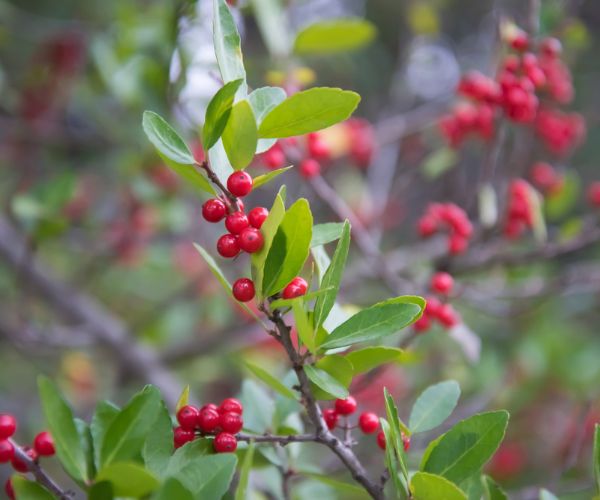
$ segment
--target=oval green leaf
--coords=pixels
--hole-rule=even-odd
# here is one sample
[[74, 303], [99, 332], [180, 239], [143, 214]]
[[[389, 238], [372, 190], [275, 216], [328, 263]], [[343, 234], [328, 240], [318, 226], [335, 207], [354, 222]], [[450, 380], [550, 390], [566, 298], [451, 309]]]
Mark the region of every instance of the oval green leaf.
[[160, 485], [158, 479], [152, 474], [139, 464], [131, 462], [115, 462], [103, 468], [98, 474], [96, 481], [108, 481], [112, 486], [115, 495], [119, 496], [139, 498], [143, 497], [156, 490]]
[[422, 472], [418, 472], [411, 478], [411, 488], [414, 500], [432, 500], [436, 499], [453, 500], [467, 500], [466, 494], [459, 489], [456, 485], [441, 476]]
[[383, 346], [372, 346], [350, 352], [345, 357], [352, 363], [354, 370], [354, 375], [367, 372], [383, 364], [390, 363], [401, 363], [404, 358], [404, 352], [402, 349]]
[[252, 160], [256, 151], [258, 137], [256, 121], [251, 106], [247, 100], [242, 100], [233, 106], [223, 132], [222, 139], [227, 156], [232, 166], [236, 170], [240, 170], [246, 167]]
[[227, 83], [215, 94], [208, 105], [205, 116], [205, 119], [202, 131], [202, 142], [203, 148], [207, 151], [213, 146], [222, 135], [229, 118], [234, 101], [235, 95], [243, 80], [239, 79]]
[[[344, 388], [348, 389], [352, 381], [354, 373], [352, 364], [345, 358], [342, 355], [333, 355], [325, 356], [315, 363], [315, 367], [331, 376], [334, 379]], [[336, 396], [320, 387], [315, 384], [312, 388], [314, 396], [318, 399], [325, 400], [334, 399]]]
[[308, 377], [311, 381], [314, 384], [328, 395], [327, 399], [332, 399], [336, 398], [343, 399], [347, 398], [349, 394], [348, 390], [337, 380], [325, 371], [314, 367], [310, 365], [305, 365], [304, 369]]
[[424, 432], [435, 428], [448, 418], [456, 406], [460, 395], [460, 388], [457, 382], [450, 380], [433, 385], [427, 388], [417, 399], [412, 409], [409, 421], [409, 427], [412, 433]]
[[366, 45], [372, 41], [376, 34], [376, 29], [374, 25], [368, 21], [358, 18], [346, 18], [320, 22], [309, 25], [299, 32], [294, 43], [294, 51], [298, 54], [302, 55], [315, 54], [329, 54], [355, 50]]
[[248, 361], [243, 361], [248, 370], [272, 389], [285, 397], [296, 400], [298, 399], [296, 394], [293, 390], [286, 386], [277, 378], [272, 375], [262, 368]]
[[217, 60], [222, 79], [224, 83], [240, 79], [244, 82], [242, 86], [243, 93], [246, 94], [246, 74], [243, 62], [241, 47], [241, 39], [232, 15], [225, 0], [213, 0], [213, 41]]

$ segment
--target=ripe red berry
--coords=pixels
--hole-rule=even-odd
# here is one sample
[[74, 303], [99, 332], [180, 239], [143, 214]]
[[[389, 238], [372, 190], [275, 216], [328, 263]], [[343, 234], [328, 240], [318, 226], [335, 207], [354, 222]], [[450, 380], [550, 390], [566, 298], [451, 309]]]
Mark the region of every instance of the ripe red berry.
[[36, 452], [41, 456], [53, 456], [55, 453], [55, 448], [54, 441], [50, 433], [45, 431], [39, 433], [35, 436], [33, 445]]
[[335, 429], [339, 420], [339, 414], [333, 409], [326, 409], [324, 410], [323, 411], [323, 417], [328, 429], [331, 430]]
[[227, 412], [221, 414], [219, 421], [221, 429], [225, 432], [233, 434], [238, 433], [242, 429], [243, 425], [243, 420], [240, 414], [235, 412]]
[[16, 430], [17, 424], [15, 417], [9, 414], [0, 414], [0, 440], [8, 439], [14, 434]]
[[309, 133], [307, 136], [307, 147], [309, 155], [313, 158], [320, 160], [327, 160], [330, 155], [330, 149], [329, 147], [318, 133]]
[[234, 452], [237, 448], [237, 441], [234, 435], [225, 432], [221, 432], [216, 436], [214, 440], [213, 445], [215, 452], [220, 453], [225, 453]]
[[524, 31], [519, 31], [514, 34], [509, 41], [511, 47], [515, 50], [521, 52], [526, 50], [529, 46], [529, 39], [527, 35]]
[[430, 215], [423, 215], [419, 220], [417, 226], [418, 231], [420, 236], [424, 238], [428, 237], [434, 234], [438, 229], [438, 222], [436, 218]]
[[260, 229], [268, 216], [269, 212], [266, 208], [262, 207], [254, 207], [248, 214], [248, 220], [250, 225], [255, 228]]
[[216, 411], [218, 411], [218, 406], [213, 403], [209, 403], [205, 405], [204, 405], [200, 408], [200, 412], [210, 409]]
[[283, 289], [282, 295], [284, 299], [290, 299], [298, 297], [304, 295], [307, 291], [308, 287], [308, 283], [304, 279], [300, 277], [296, 277]]
[[300, 163], [299, 167], [299, 171], [302, 176], [303, 177], [308, 179], [316, 177], [320, 174], [321, 167], [318, 161], [312, 158], [307, 158]]
[[7, 440], [2, 440], [0, 443], [0, 463], [8, 463], [13, 459], [14, 455], [14, 447], [12, 443]]
[[15, 500], [15, 495], [11, 479], [9, 478], [6, 482], [4, 486], [4, 490], [7, 496], [10, 500]]
[[434, 296], [426, 297], [426, 304], [424, 312], [425, 315], [431, 318], [437, 317], [438, 311], [442, 304], [438, 298]]
[[219, 254], [223, 257], [228, 258], [232, 258], [238, 255], [240, 251], [240, 247], [238, 243], [238, 239], [235, 235], [229, 234], [225, 234], [220, 237], [217, 242], [217, 250]]
[[442, 304], [439, 309], [437, 313], [437, 318], [443, 326], [447, 328], [451, 328], [458, 324], [460, 318], [458, 314], [452, 306], [451, 304]]
[[237, 235], [242, 231], [249, 226], [248, 217], [243, 212], [239, 211], [228, 215], [225, 220], [225, 226], [228, 231], [232, 234]]
[[387, 449], [386, 448], [386, 440], [385, 435], [383, 431], [380, 431], [377, 435], [377, 443], [379, 447], [383, 450]]
[[243, 197], [247, 195], [251, 192], [253, 184], [252, 178], [249, 174], [244, 171], [238, 171], [231, 174], [227, 180], [227, 188], [230, 192], [232, 194], [237, 197]]
[[186, 405], [181, 408], [176, 414], [177, 420], [181, 427], [185, 430], [189, 430], [193, 431], [197, 424], [197, 420], [199, 415], [199, 411], [197, 407], [190, 405]]
[[255, 289], [254, 284], [252, 280], [248, 278], [240, 278], [233, 283], [232, 290], [233, 295], [235, 299], [241, 302], [247, 302], [253, 299], [255, 295]]
[[265, 165], [270, 169], [277, 169], [283, 167], [285, 163], [286, 157], [284, 152], [280, 145], [277, 143], [262, 155], [262, 159]]
[[219, 413], [225, 413], [230, 412], [237, 413], [241, 415], [243, 414], [243, 407], [240, 401], [235, 398], [227, 398], [222, 401], [218, 409]]
[[366, 434], [370, 434], [375, 432], [379, 427], [379, 418], [375, 413], [371, 412], [365, 412], [360, 415], [359, 420], [359, 426], [362, 431]]
[[193, 441], [195, 437], [195, 434], [193, 430], [187, 430], [180, 427], [176, 427], [173, 432], [174, 434], [174, 447], [179, 448], [189, 442]]
[[461, 254], [465, 252], [468, 246], [468, 240], [464, 237], [458, 234], [452, 234], [448, 240], [448, 250], [450, 254], [455, 255]]
[[416, 321], [413, 325], [415, 332], [419, 333], [427, 331], [431, 326], [431, 321], [429, 316], [424, 315]]
[[198, 419], [197, 424], [201, 431], [205, 433], [210, 433], [217, 429], [219, 425], [220, 416], [216, 409], [217, 408], [207, 407], [200, 410]]
[[595, 182], [591, 183], [588, 189], [587, 193], [587, 197], [589, 204], [593, 207], [600, 208], [600, 180]]
[[[18, 472], [24, 473], [28, 472], [29, 468], [26, 462], [25, 462], [19, 458], [15, 455], [11, 461], [12, 467]], [[37, 462], [38, 458], [39, 458], [38, 454], [34, 449], [30, 448], [23, 448], [27, 455], [32, 461]]]
[[431, 289], [435, 292], [445, 295], [450, 294], [453, 288], [454, 284], [454, 279], [449, 273], [445, 272], [436, 272], [432, 277], [430, 285]]
[[214, 198], [208, 200], [203, 204], [202, 208], [202, 212], [203, 218], [209, 222], [214, 223], [221, 221], [225, 216], [227, 212], [227, 208], [224, 202], [219, 199]]
[[540, 50], [543, 55], [550, 58], [556, 58], [562, 51], [562, 46], [560, 41], [556, 38], [552, 37], [549, 37], [542, 40], [540, 44]]
[[357, 403], [354, 397], [350, 396], [345, 399], [336, 399], [335, 404], [335, 409], [337, 413], [344, 416], [349, 415], [355, 412], [357, 407]]
[[263, 248], [264, 240], [262, 233], [257, 229], [253, 227], [248, 227], [241, 232], [238, 239], [238, 244], [240, 249], [248, 253], [254, 253], [259, 251]]
[[403, 444], [404, 451], [407, 452], [409, 451], [411, 443], [411, 439], [410, 436], [405, 435], [404, 432], [401, 432], [401, 437]]

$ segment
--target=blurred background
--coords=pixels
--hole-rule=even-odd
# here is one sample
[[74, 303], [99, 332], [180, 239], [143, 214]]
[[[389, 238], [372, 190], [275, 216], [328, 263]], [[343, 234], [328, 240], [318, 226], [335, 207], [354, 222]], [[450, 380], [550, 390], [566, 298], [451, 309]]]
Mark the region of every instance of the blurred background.
[[[354, 247], [341, 294], [344, 304], [365, 305], [397, 293], [425, 293], [432, 269], [449, 268], [460, 288], [453, 302], [464, 322], [449, 334], [437, 327], [416, 339], [404, 364], [391, 366], [366, 383], [359, 380], [354, 391], [363, 409], [382, 410], [382, 386], [391, 389], [405, 417], [418, 392], [428, 385], [448, 378], [459, 380], [463, 393], [455, 420], [486, 409], [505, 408], [512, 413], [508, 436], [488, 470], [515, 498], [535, 498], [535, 487], [545, 485], [567, 500], [592, 498], [591, 439], [594, 422], [600, 421], [600, 248], [597, 237], [571, 248], [551, 246], [577, 240], [592, 215], [585, 202], [585, 187], [600, 176], [597, 159], [600, 152], [600, 3], [593, 0], [450, 0], [242, 0], [233, 10], [240, 31], [249, 85], [339, 86], [362, 94], [357, 116], [368, 120], [374, 148], [357, 161], [339, 127], [323, 135], [336, 154], [323, 168], [325, 183], [305, 181], [294, 169], [278, 178], [288, 186], [288, 198], [308, 197], [318, 222], [339, 221], [341, 212], [329, 200], [329, 186], [365, 228], [376, 253], [360, 242]], [[239, 360], [242, 355], [285, 374], [282, 352], [224, 293], [190, 243], [213, 249], [220, 230], [201, 221], [201, 199], [163, 166], [142, 133], [141, 114], [147, 108], [161, 113], [199, 150], [197, 136], [207, 103], [220, 85], [211, 39], [212, 2], [205, 0], [0, 0], [0, 411], [14, 412], [22, 423], [19, 439], [25, 443], [42, 424], [36, 392], [35, 377], [42, 372], [56, 378], [81, 417], [89, 416], [100, 397], [122, 402], [144, 383], [157, 383], [171, 405], [188, 382], [198, 403], [238, 393], [246, 374]], [[487, 144], [473, 141], [451, 150], [438, 132], [437, 121], [456, 100], [455, 90], [462, 73], [474, 69], [493, 76], [501, 55], [498, 28], [503, 19], [562, 39], [565, 61], [572, 70], [576, 98], [567, 108], [582, 113], [587, 123], [587, 140], [571, 156], [551, 160], [565, 180], [562, 190], [546, 203], [548, 244], [528, 236], [512, 243], [493, 231], [477, 241], [454, 265], [440, 257], [439, 241], [420, 242], [414, 224], [431, 201], [453, 202], [464, 208], [476, 224], [479, 216], [476, 179], [489, 153]], [[358, 50], [328, 55], [285, 56], [290, 36], [311, 22], [342, 17], [366, 18], [377, 29], [372, 42]], [[526, 175], [530, 165], [513, 151], [535, 139], [515, 127], [500, 149], [494, 186], [501, 207], [508, 178]], [[276, 182], [250, 195], [250, 205], [271, 206]], [[369, 263], [383, 257], [397, 272], [397, 279], [383, 280]], [[242, 396], [261, 400], [263, 387], [244, 381]], [[381, 457], [369, 441], [360, 453], [380, 468]], [[248, 262], [239, 258], [227, 271], [233, 279], [247, 271]], [[297, 496], [326, 492], [308, 481], [298, 485]], [[250, 172], [265, 173], [259, 157]]]

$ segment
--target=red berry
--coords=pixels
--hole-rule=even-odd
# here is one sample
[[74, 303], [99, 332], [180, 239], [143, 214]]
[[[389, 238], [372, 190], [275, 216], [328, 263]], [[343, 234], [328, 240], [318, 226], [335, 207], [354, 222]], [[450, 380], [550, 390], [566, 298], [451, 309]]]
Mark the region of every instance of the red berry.
[[561, 42], [557, 39], [553, 37], [549, 37], [542, 40], [540, 44], [540, 50], [543, 55], [550, 58], [556, 58], [562, 51], [562, 47]]
[[225, 432], [221, 432], [216, 436], [214, 440], [213, 445], [215, 452], [220, 453], [225, 453], [234, 452], [237, 448], [237, 441], [234, 435]]
[[207, 407], [200, 410], [198, 419], [197, 424], [201, 431], [205, 433], [210, 433], [217, 429], [219, 425], [220, 416], [216, 409], [217, 408]]
[[308, 287], [308, 283], [304, 279], [300, 277], [296, 277], [283, 289], [282, 295], [284, 299], [290, 299], [298, 297], [304, 295], [307, 291]]
[[36, 452], [41, 456], [53, 456], [55, 453], [55, 448], [54, 441], [50, 433], [45, 431], [39, 433], [35, 436], [33, 445]]
[[383, 450], [387, 449], [386, 448], [386, 440], [385, 435], [383, 431], [380, 431], [377, 435], [377, 443], [379, 447]]
[[403, 443], [403, 447], [405, 452], [408, 452], [410, 448], [411, 440], [410, 436], [405, 435], [402, 431], [401, 434], [401, 438]]
[[15, 450], [13, 444], [7, 440], [2, 440], [0, 443], [0, 463], [8, 463], [13, 459]]
[[0, 440], [8, 439], [14, 434], [16, 430], [17, 424], [15, 417], [11, 415], [7, 414], [0, 414]]
[[248, 220], [250, 225], [255, 228], [260, 229], [268, 216], [269, 212], [266, 208], [262, 207], [254, 207], [248, 214]]
[[251, 192], [253, 184], [252, 178], [249, 174], [244, 171], [238, 171], [231, 174], [227, 180], [227, 188], [230, 192], [232, 194], [237, 197], [242, 197], [247, 195]]
[[529, 39], [526, 33], [522, 31], [519, 31], [513, 35], [509, 41], [510, 44], [513, 49], [520, 52], [527, 50], [529, 43]]
[[587, 194], [588, 201], [591, 206], [598, 208], [600, 207], [600, 180], [595, 182], [591, 183], [588, 189]]
[[[17, 472], [21, 472], [23, 473], [28, 472], [29, 469], [28, 464], [19, 458], [15, 455], [11, 461], [12, 466]], [[27, 455], [32, 461], [37, 462], [38, 458], [39, 458], [38, 454], [34, 449], [30, 448], [23, 448]]]
[[217, 242], [217, 250], [219, 254], [223, 257], [228, 258], [232, 258], [238, 255], [240, 251], [240, 247], [238, 242], [238, 238], [234, 235], [230, 234], [225, 234], [220, 237]]
[[328, 429], [330, 430], [334, 430], [337, 425], [339, 418], [339, 414], [333, 409], [327, 409], [323, 410], [323, 417]]
[[203, 218], [209, 222], [214, 223], [221, 221], [225, 216], [227, 212], [227, 208], [224, 202], [219, 199], [214, 198], [208, 200], [203, 204], [202, 208], [202, 212]]
[[442, 304], [439, 309], [437, 314], [437, 318], [443, 326], [447, 328], [451, 328], [458, 324], [460, 318], [458, 314], [453, 307], [449, 304]]
[[326, 144], [318, 133], [311, 133], [307, 135], [307, 146], [309, 155], [314, 158], [318, 160], [327, 160], [330, 155], [330, 150], [327, 144]]
[[210, 409], [216, 411], [218, 411], [218, 406], [213, 403], [208, 403], [200, 408], [200, 412]]
[[174, 432], [174, 447], [179, 448], [189, 442], [193, 441], [195, 437], [195, 434], [193, 430], [187, 430], [180, 427], [176, 427], [173, 432]]
[[425, 215], [419, 219], [417, 226], [418, 231], [420, 236], [424, 238], [428, 237], [434, 234], [438, 229], [438, 222], [436, 218], [430, 215]]
[[302, 176], [303, 177], [308, 179], [316, 177], [320, 174], [321, 167], [318, 161], [312, 158], [309, 158], [302, 161], [299, 166], [299, 171]]
[[448, 240], [448, 249], [449, 253], [453, 255], [457, 255], [465, 252], [468, 246], [468, 240], [464, 237], [458, 234], [452, 234]]
[[228, 231], [232, 234], [237, 235], [242, 231], [249, 226], [248, 217], [243, 212], [239, 211], [228, 215], [225, 220], [225, 226]]
[[4, 490], [7, 496], [10, 500], [15, 500], [15, 495], [11, 479], [9, 478], [6, 482], [4, 486]]
[[193, 431], [197, 424], [197, 420], [199, 415], [199, 411], [197, 407], [190, 405], [186, 405], [181, 408], [177, 413], [176, 417], [178, 422], [183, 429]]
[[241, 302], [247, 302], [253, 299], [255, 295], [255, 289], [254, 284], [252, 280], [248, 278], [240, 278], [234, 282], [232, 288], [232, 292], [235, 299]]
[[264, 240], [262, 233], [257, 229], [253, 227], [248, 227], [241, 232], [238, 239], [238, 244], [240, 249], [248, 253], [254, 253], [259, 251], [263, 248]]
[[230, 412], [237, 413], [241, 415], [243, 414], [243, 407], [240, 401], [234, 398], [227, 398], [221, 402], [221, 404], [218, 409], [219, 413], [225, 413]]
[[345, 399], [336, 399], [335, 404], [335, 409], [337, 413], [344, 416], [349, 415], [355, 412], [357, 407], [357, 403], [354, 397], [350, 396]]
[[426, 304], [424, 314], [429, 317], [436, 317], [440, 308], [442, 304], [437, 297], [432, 296], [426, 298]]
[[413, 325], [415, 332], [419, 333], [427, 331], [431, 326], [431, 321], [429, 316], [424, 315], [416, 321]]
[[436, 272], [432, 277], [430, 285], [431, 289], [435, 292], [445, 295], [451, 293], [454, 284], [454, 280], [452, 276], [448, 273], [444, 272]]
[[265, 165], [270, 169], [277, 169], [283, 167], [285, 163], [286, 158], [285, 154], [280, 145], [277, 143], [262, 155], [262, 159]]
[[365, 412], [360, 415], [359, 420], [359, 426], [362, 431], [366, 434], [370, 434], [375, 432], [379, 427], [379, 418], [375, 413], [371, 412]]
[[240, 414], [235, 412], [227, 412], [220, 415], [219, 421], [221, 429], [225, 432], [233, 434], [238, 433], [242, 429], [243, 425], [243, 420]]

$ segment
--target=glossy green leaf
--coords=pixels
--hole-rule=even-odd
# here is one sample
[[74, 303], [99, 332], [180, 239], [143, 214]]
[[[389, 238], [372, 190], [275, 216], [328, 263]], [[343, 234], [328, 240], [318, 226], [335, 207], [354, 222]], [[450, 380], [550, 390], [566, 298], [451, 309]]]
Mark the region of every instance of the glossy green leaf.
[[411, 296], [401, 296], [381, 302], [359, 312], [336, 328], [321, 346], [328, 349], [349, 346], [357, 343], [375, 340], [391, 335], [416, 321], [421, 315], [424, 308], [425, 302], [421, 297]]
[[346, 399], [349, 394], [348, 390], [337, 380], [325, 371], [310, 365], [306, 365], [304, 369], [308, 377], [311, 381], [314, 384], [329, 396], [328, 399], [333, 398]]
[[[260, 126], [263, 119], [272, 109], [285, 100], [287, 96], [284, 90], [279, 87], [263, 87], [255, 90], [248, 95], [248, 100], [254, 112], [257, 122], [257, 126]], [[271, 148], [276, 143], [276, 139], [259, 139], [257, 146], [257, 153], [261, 153]], [[255, 179], [255, 187], [256, 185], [256, 177]]]
[[227, 154], [228, 159], [235, 170], [240, 170], [249, 165], [253, 158], [256, 151], [258, 138], [256, 121], [251, 106], [247, 100], [242, 100], [233, 106], [226, 124], [222, 137], [223, 145]]
[[81, 484], [88, 480], [85, 454], [71, 409], [64, 400], [59, 391], [52, 381], [41, 375], [38, 379], [38, 387], [42, 408], [48, 428], [54, 439], [57, 456], [66, 472], [76, 481]]
[[[399, 466], [405, 481], [408, 482], [408, 470], [406, 464], [406, 454], [402, 437], [402, 432], [401, 428], [408, 433], [406, 427], [402, 421], [400, 420], [397, 408], [393, 399], [386, 388], [384, 388], [384, 398], [387, 422], [389, 425], [390, 431], [391, 442], [395, 451]], [[386, 440], [389, 444], [390, 441]]]
[[460, 395], [460, 388], [457, 382], [450, 380], [433, 385], [427, 388], [417, 399], [412, 409], [409, 421], [409, 427], [412, 433], [424, 432], [433, 429], [445, 421], [450, 415], [456, 406]]
[[90, 430], [92, 437], [94, 456], [94, 462], [97, 469], [100, 469], [100, 453], [105, 434], [115, 417], [119, 414], [120, 410], [117, 406], [107, 401], [102, 401], [98, 403], [90, 425]]
[[297, 54], [304, 55], [312, 55], [329, 54], [355, 50], [368, 44], [372, 41], [376, 34], [376, 29], [374, 25], [365, 19], [357, 18], [328, 20], [311, 24], [300, 31], [297, 35], [294, 44], [294, 50]]
[[86, 468], [86, 477], [94, 478], [96, 474], [93, 445], [93, 440], [89, 424], [81, 419], [77, 418], [74, 419], [79, 436], [82, 449], [84, 453]]
[[251, 261], [253, 268], [253, 274], [257, 298], [259, 300], [264, 296], [262, 282], [263, 284], [264, 268], [267, 257], [272, 245], [273, 240], [281, 222], [285, 214], [285, 203], [280, 191], [274, 201], [267, 218], [264, 222], [261, 228], [264, 241], [263, 248], [258, 252], [251, 254]]
[[107, 481], [100, 481], [93, 484], [88, 491], [88, 500], [114, 500], [114, 491], [111, 483]]
[[[352, 364], [344, 357], [340, 355], [334, 354], [322, 358], [315, 363], [315, 368], [323, 371], [332, 377], [342, 386], [347, 389], [348, 389], [352, 381], [354, 373]], [[312, 390], [314, 395], [317, 399], [324, 400], [335, 399], [335, 395], [323, 389], [316, 385], [313, 385]]]
[[298, 473], [304, 476], [315, 480], [321, 483], [331, 487], [343, 494], [347, 494], [353, 499], [366, 499], [371, 498], [362, 487], [349, 483], [338, 480], [329, 475], [316, 473], [317, 472], [299, 470]]
[[432, 500], [436, 499], [453, 500], [467, 500], [466, 494], [459, 489], [456, 485], [441, 476], [422, 472], [417, 472], [411, 479], [411, 489], [414, 500]]
[[287, 210], [281, 221], [274, 237], [265, 262], [262, 288], [264, 295], [270, 296], [280, 291], [295, 277], [299, 274], [309, 254], [313, 220], [308, 201], [301, 197]]
[[178, 472], [201, 456], [209, 455], [213, 454], [213, 450], [212, 439], [204, 438], [198, 438], [190, 442], [187, 443], [175, 450], [173, 454], [172, 454], [166, 467], [161, 470], [159, 476], [164, 477], [176, 476]]
[[275, 179], [275, 178], [293, 168], [293, 166], [290, 166], [278, 169], [277, 169], [261, 175], [257, 176], [253, 179], [253, 190], [260, 187]]
[[340, 238], [344, 229], [345, 223], [324, 223], [320, 224], [315, 224], [313, 228], [313, 234], [311, 242], [311, 248], [327, 244]]
[[402, 349], [383, 346], [372, 346], [350, 352], [345, 357], [352, 363], [354, 370], [354, 374], [365, 373], [381, 365], [388, 363], [401, 363], [404, 358], [404, 352]]
[[209, 163], [213, 171], [223, 185], [226, 185], [227, 180], [234, 170], [230, 163], [221, 137], [208, 152]]
[[272, 389], [285, 397], [292, 399], [298, 399], [296, 393], [291, 389], [283, 384], [279, 379], [272, 375], [262, 368], [248, 361], [244, 361], [244, 365], [248, 368], [248, 370]]
[[125, 461], [137, 456], [141, 452], [146, 436], [155, 422], [161, 407], [161, 399], [159, 391], [155, 387], [146, 386], [143, 390], [136, 394], [112, 421], [106, 432], [101, 446], [100, 461], [103, 468], [115, 462]]
[[539, 500], [559, 500], [558, 497], [549, 491], [545, 489], [540, 489], [539, 496]]
[[107, 481], [111, 483], [115, 495], [120, 496], [140, 498], [158, 489], [160, 483], [156, 477], [139, 464], [132, 462], [114, 462], [104, 467], [98, 474], [97, 481]]
[[24, 477], [19, 475], [13, 475], [11, 479], [16, 498], [26, 500], [53, 500], [55, 497], [47, 490], [36, 482], [30, 481]]
[[181, 482], [174, 478], [168, 478], [152, 498], [155, 500], [194, 500], [194, 496], [188, 489], [183, 486]]
[[332, 288], [332, 290], [318, 298], [315, 304], [314, 313], [314, 326], [318, 329], [324, 322], [332, 309], [336, 299], [345, 267], [350, 243], [350, 223], [346, 220], [344, 223], [341, 236], [333, 256], [330, 264], [321, 281], [322, 288]]
[[259, 128], [259, 138], [281, 138], [302, 135], [329, 127], [348, 118], [356, 108], [360, 100], [360, 96], [356, 93], [335, 88], [318, 87], [296, 93], [271, 110], [262, 122]]
[[315, 352], [315, 336], [312, 324], [309, 320], [303, 305], [303, 299], [300, 297], [292, 301], [292, 310], [299, 340], [307, 347], [310, 352]]
[[224, 83], [241, 79], [243, 80], [242, 90], [245, 95], [246, 92], [246, 74], [243, 62], [241, 47], [241, 40], [233, 17], [225, 0], [213, 0], [213, 41], [217, 60], [222, 79]]
[[176, 404], [176, 408], [175, 409], [176, 413], [183, 407], [189, 404], [189, 396], [190, 388], [189, 384], [184, 387]]
[[241, 467], [240, 468], [238, 485], [237, 486], [234, 500], [246, 500], [248, 495], [249, 476], [252, 468], [255, 446], [253, 442], [251, 442], [246, 450]]
[[235, 454], [219, 454], [217, 455], [205, 455], [197, 457], [188, 464], [174, 474], [173, 477], [180, 481], [185, 488], [192, 492], [196, 499], [220, 499], [228, 491], [237, 465], [237, 458]]
[[235, 95], [243, 80], [239, 79], [226, 83], [213, 97], [209, 103], [206, 111], [204, 125], [202, 129], [202, 145], [207, 152], [217, 141], [223, 133], [228, 122], [234, 102]]
[[509, 414], [505, 411], [496, 411], [475, 415], [460, 422], [449, 431], [431, 443], [426, 450], [421, 465], [421, 470], [443, 476], [457, 484], [479, 471], [495, 452], [503, 439], [508, 422]]
[[394, 440], [390, 426], [387, 420], [380, 418], [380, 425], [385, 437], [386, 444], [385, 453], [385, 459], [386, 467], [390, 475], [392, 485], [394, 489], [394, 498], [407, 498], [407, 488], [399, 474], [400, 466], [397, 455], [395, 452], [395, 448], [392, 444]]
[[142, 451], [142, 456], [147, 469], [160, 477], [167, 466], [170, 460], [174, 450], [173, 437], [173, 427], [170, 414], [165, 404], [161, 400], [159, 411], [155, 421], [152, 425], [152, 431], [146, 437]]
[[594, 476], [596, 483], [597, 489], [600, 494], [600, 425], [596, 423], [594, 431], [593, 456], [593, 462]]
[[484, 492], [485, 500], [508, 500], [508, 496], [503, 490], [491, 477], [487, 476], [480, 477], [484, 487]]

